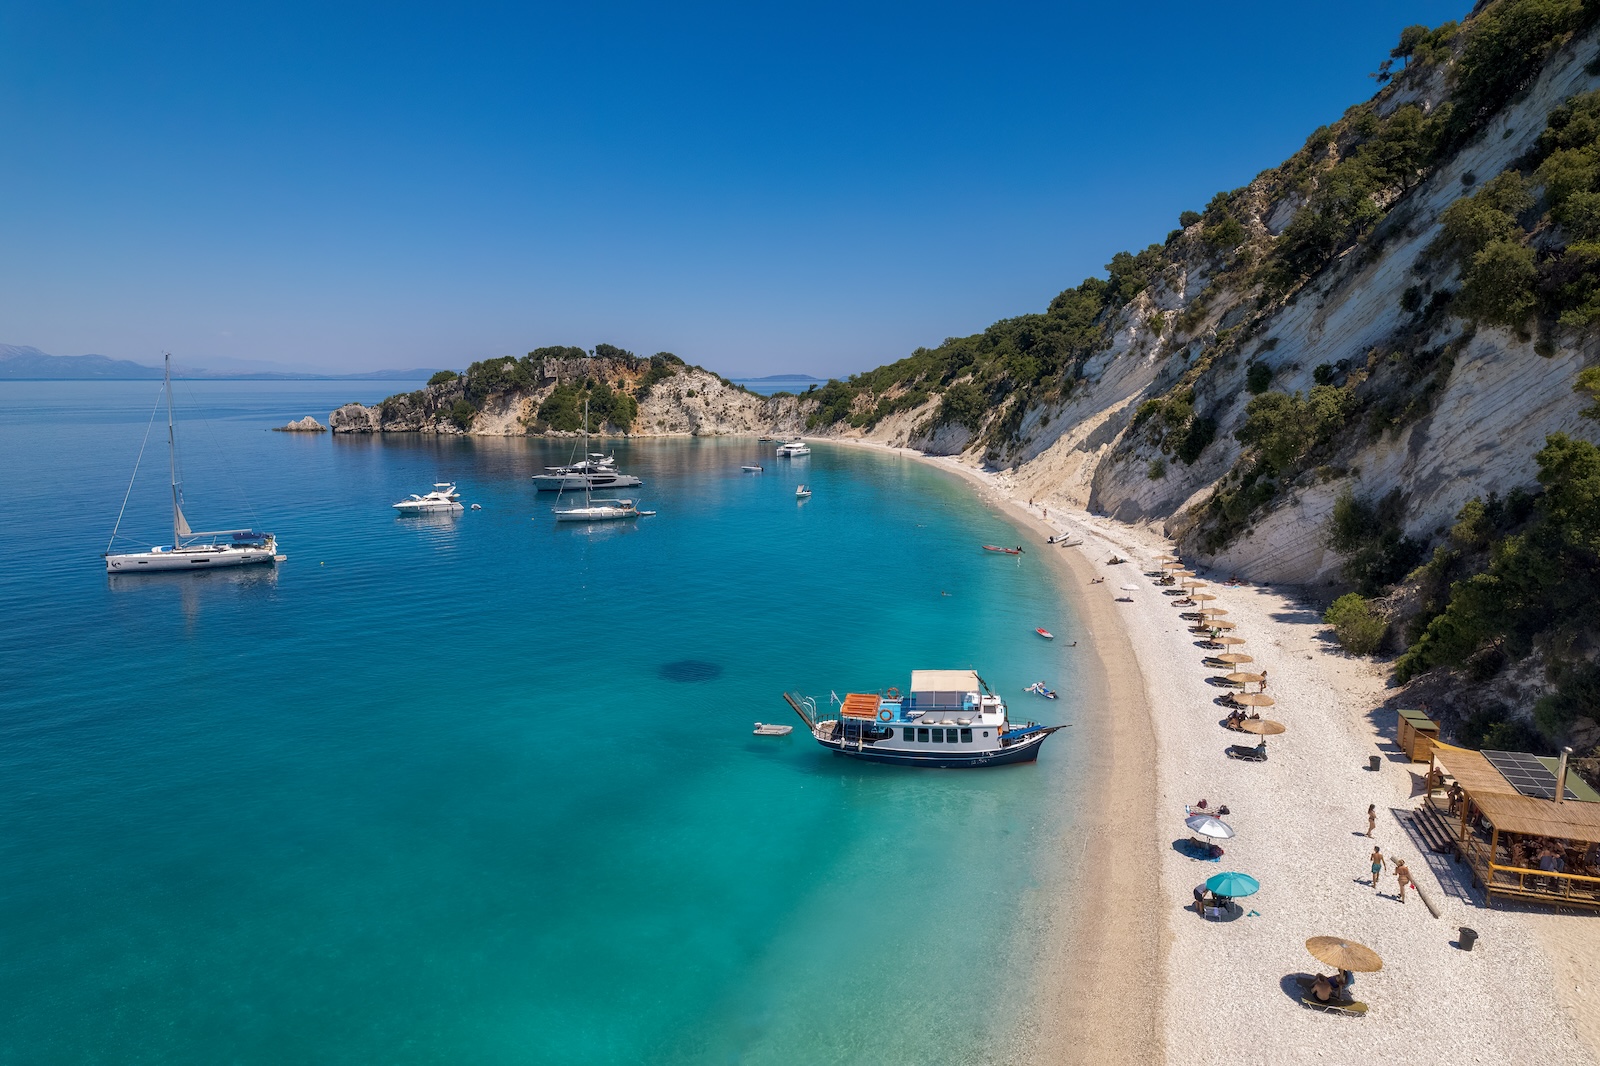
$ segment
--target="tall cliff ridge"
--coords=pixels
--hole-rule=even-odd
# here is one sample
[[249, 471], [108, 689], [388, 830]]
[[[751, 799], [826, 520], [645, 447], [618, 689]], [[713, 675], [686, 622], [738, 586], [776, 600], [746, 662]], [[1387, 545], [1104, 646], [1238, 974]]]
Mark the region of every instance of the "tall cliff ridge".
[[[1191, 556], [1263, 580], [1310, 584], [1338, 580], [1348, 559], [1323, 534], [1340, 497], [1351, 496], [1419, 545], [1437, 544], [1467, 500], [1532, 484], [1535, 454], [1551, 432], [1594, 435], [1573, 383], [1600, 355], [1593, 325], [1600, 309], [1600, 195], [1590, 188], [1553, 190], [1551, 182], [1590, 183], [1599, 172], [1561, 174], [1560, 155], [1595, 151], [1600, 109], [1584, 96], [1600, 85], [1594, 11], [1576, 0], [1505, 0], [1480, 4], [1464, 24], [1407, 29], [1377, 96], [1312, 134], [1295, 157], [1184, 216], [1163, 243], [1113, 258], [1107, 274], [1061, 293], [1045, 313], [1021, 316], [820, 390], [809, 429], [926, 448], [1010, 471], [1027, 496], [1162, 526]], [[1577, 217], [1573, 198], [1595, 197], [1595, 225]]]
[[573, 434], [582, 431], [584, 406], [589, 405], [591, 433], [640, 436], [715, 435], [799, 432], [815, 402], [789, 395], [762, 397], [667, 352], [644, 358], [603, 343], [590, 353], [578, 348], [543, 348], [520, 358], [505, 357], [472, 364], [465, 373], [439, 372], [422, 390], [394, 395], [375, 405], [348, 404], [330, 413], [329, 426], [336, 433], [420, 433], [498, 436]]

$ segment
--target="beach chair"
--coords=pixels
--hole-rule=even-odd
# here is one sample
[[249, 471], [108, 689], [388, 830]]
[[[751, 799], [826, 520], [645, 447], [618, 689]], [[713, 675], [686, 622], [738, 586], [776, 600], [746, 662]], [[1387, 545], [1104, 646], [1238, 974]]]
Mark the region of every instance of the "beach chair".
[[1229, 758], [1247, 761], [1266, 761], [1266, 755], [1265, 746], [1251, 747], [1233, 745], [1228, 748], [1226, 753]]
[[1300, 1001], [1302, 1006], [1326, 1013], [1349, 1017], [1365, 1017], [1368, 1011], [1368, 1005], [1360, 1001], [1335, 999], [1324, 1003], [1313, 996], [1308, 995], [1302, 997]]

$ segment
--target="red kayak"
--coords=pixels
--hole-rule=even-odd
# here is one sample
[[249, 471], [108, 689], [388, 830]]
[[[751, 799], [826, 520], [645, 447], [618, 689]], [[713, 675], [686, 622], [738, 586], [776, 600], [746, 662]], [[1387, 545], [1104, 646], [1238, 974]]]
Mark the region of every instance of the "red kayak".
[[1007, 554], [1012, 555], [1020, 555], [1024, 550], [1020, 547], [1010, 548], [991, 545], [983, 545], [983, 549], [987, 551]]
[[1049, 640], [1053, 640], [1055, 635], [1042, 628], [1036, 628], [1035, 632], [1043, 638]]

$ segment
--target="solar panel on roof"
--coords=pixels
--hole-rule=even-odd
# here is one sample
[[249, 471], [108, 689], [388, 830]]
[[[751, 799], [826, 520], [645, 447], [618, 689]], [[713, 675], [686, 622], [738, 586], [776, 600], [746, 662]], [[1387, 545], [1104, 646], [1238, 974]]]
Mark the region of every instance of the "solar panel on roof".
[[[1555, 798], [1556, 778], [1554, 773], [1534, 756], [1526, 753], [1483, 750], [1481, 753], [1522, 796], [1551, 800]], [[1578, 796], [1568, 787], [1564, 790], [1566, 799], [1576, 800]]]

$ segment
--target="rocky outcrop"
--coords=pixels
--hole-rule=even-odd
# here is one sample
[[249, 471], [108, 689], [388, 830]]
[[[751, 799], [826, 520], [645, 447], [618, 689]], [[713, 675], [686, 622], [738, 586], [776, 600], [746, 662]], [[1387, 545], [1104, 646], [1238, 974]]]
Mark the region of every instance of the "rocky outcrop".
[[293, 420], [281, 427], [273, 427], [275, 431], [284, 432], [303, 432], [318, 433], [327, 432], [327, 427], [318, 422], [313, 416], [307, 416], [299, 420]]
[[560, 386], [601, 385], [634, 401], [636, 411], [630, 424], [620, 427], [597, 418], [590, 430], [597, 435], [662, 436], [700, 436], [802, 433], [808, 416], [817, 406], [814, 400], [793, 396], [764, 397], [747, 391], [702, 368], [677, 363], [668, 375], [647, 378], [649, 361], [630, 358], [570, 360], [537, 369], [542, 379], [527, 385], [474, 394], [465, 376], [439, 382], [416, 392], [391, 396], [377, 405], [347, 404], [329, 414], [330, 425], [334, 433], [394, 433], [467, 434], [477, 436], [572, 435], [575, 430], [554, 428], [540, 416], [546, 402]]
[[329, 427], [333, 433], [373, 433], [382, 431], [377, 408], [355, 403], [349, 403], [331, 412], [329, 416]]

